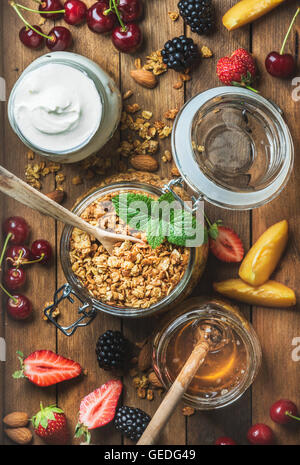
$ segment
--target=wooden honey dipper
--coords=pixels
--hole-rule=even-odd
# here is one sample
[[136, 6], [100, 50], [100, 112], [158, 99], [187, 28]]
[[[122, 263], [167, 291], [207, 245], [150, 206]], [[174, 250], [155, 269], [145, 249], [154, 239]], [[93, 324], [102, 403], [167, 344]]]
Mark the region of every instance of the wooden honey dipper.
[[228, 339], [226, 328], [220, 325], [216, 326], [207, 321], [201, 321], [200, 325], [198, 320], [194, 323], [195, 329], [195, 336], [196, 342], [194, 348], [180, 372], [151, 420], [143, 434], [136, 445], [150, 445], [155, 444], [161, 432], [167, 423], [174, 411], [178, 403], [181, 399], [188, 388], [199, 368], [203, 363], [208, 353], [212, 350], [219, 350], [227, 343]]

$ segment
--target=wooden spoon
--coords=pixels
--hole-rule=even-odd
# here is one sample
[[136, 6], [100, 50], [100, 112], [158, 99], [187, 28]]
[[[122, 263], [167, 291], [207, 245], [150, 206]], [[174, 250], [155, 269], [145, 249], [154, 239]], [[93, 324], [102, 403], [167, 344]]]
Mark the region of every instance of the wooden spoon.
[[115, 244], [123, 240], [129, 240], [133, 242], [145, 243], [136, 237], [111, 232], [92, 225], [82, 219], [35, 189], [2, 167], [0, 165], [0, 190], [4, 193], [25, 205], [41, 213], [86, 232], [96, 238], [111, 255]]
[[155, 444], [160, 433], [167, 423], [178, 403], [188, 388], [195, 375], [199, 368], [203, 363], [210, 349], [210, 341], [206, 337], [205, 332], [199, 327], [197, 330], [197, 338], [198, 340], [193, 350], [167, 394], [157, 410], [137, 444], [138, 445], [150, 445]]

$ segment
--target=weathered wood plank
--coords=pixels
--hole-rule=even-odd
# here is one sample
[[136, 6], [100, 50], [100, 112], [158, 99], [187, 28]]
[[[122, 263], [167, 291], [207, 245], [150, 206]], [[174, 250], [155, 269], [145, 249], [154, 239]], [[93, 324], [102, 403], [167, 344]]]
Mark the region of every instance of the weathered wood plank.
[[[271, 426], [276, 433], [279, 444], [299, 444], [299, 434], [297, 430], [292, 428], [287, 429], [274, 424], [269, 417], [269, 408], [273, 402], [281, 398], [287, 398], [299, 403], [299, 362], [292, 361], [293, 338], [300, 336], [300, 321], [298, 313], [299, 303], [296, 308], [288, 310], [259, 308], [255, 308], [253, 312], [253, 321], [261, 341], [263, 350], [263, 366], [253, 388], [253, 422], [265, 422]], [[300, 181], [299, 168], [299, 143], [300, 139], [299, 128], [300, 106], [299, 102], [293, 102], [292, 95], [293, 86], [290, 79], [285, 81], [274, 78], [263, 72], [260, 89], [264, 96], [270, 98], [283, 109], [285, 117], [293, 136], [295, 148], [295, 164], [291, 178], [287, 187], [275, 201], [253, 212], [253, 240], [256, 240], [267, 227], [284, 218], [289, 219], [290, 237], [286, 253], [274, 275], [275, 279], [291, 287], [297, 291], [299, 266], [299, 237], [298, 233], [300, 209], [298, 185]], [[296, 9], [296, 4], [292, 2], [279, 8], [253, 25], [253, 53], [258, 57], [260, 65], [263, 70], [265, 57], [271, 50], [279, 50], [289, 24]], [[286, 52], [295, 53], [296, 47], [296, 31], [294, 30], [287, 43]]]
[[[248, 27], [230, 34], [223, 26], [221, 20], [223, 14], [236, 2], [224, 0], [220, 2], [215, 2], [217, 22], [217, 31], [209, 37], [201, 36], [191, 33], [188, 27], [187, 32], [199, 46], [206, 45], [215, 53], [213, 59], [203, 59], [201, 64], [192, 74], [192, 81], [186, 84], [186, 100], [200, 92], [212, 87], [221, 85], [216, 75], [216, 64], [219, 58], [230, 54], [239, 47], [250, 48], [250, 36]], [[245, 432], [250, 423], [251, 411], [250, 393], [248, 392], [238, 403], [223, 410], [205, 414], [197, 413], [188, 419], [187, 440], [189, 444], [213, 444], [216, 438], [221, 435], [230, 435], [239, 443], [243, 443], [245, 439]], [[206, 202], [205, 207], [206, 212], [211, 221], [222, 219], [224, 224], [235, 229], [242, 239], [246, 250], [250, 243], [250, 214], [246, 212], [235, 212], [214, 207]], [[238, 266], [223, 264], [210, 255], [205, 273], [203, 278], [195, 290], [193, 295], [210, 294], [212, 287], [212, 282], [236, 276]], [[243, 306], [239, 307], [250, 317], [249, 307]]]

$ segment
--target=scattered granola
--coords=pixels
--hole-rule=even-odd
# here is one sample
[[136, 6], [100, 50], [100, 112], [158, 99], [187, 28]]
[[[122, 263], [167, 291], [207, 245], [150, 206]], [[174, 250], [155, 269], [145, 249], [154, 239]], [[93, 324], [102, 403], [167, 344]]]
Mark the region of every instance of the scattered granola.
[[174, 89], [178, 90], [182, 88], [183, 86], [183, 81], [181, 80], [179, 81], [177, 81], [173, 86]]
[[168, 12], [168, 15], [172, 21], [176, 21], [179, 17], [179, 13], [177, 12]]
[[[125, 241], [115, 247], [113, 254], [109, 255], [102, 245], [85, 233], [74, 227], [70, 243], [70, 258], [73, 272], [79, 279], [93, 297], [109, 305], [126, 308], [148, 308], [170, 294], [183, 277], [189, 261], [189, 249], [173, 245], [165, 241], [158, 247], [153, 249], [147, 244], [133, 243]], [[115, 214], [114, 210], [107, 212], [104, 207], [113, 195], [109, 194], [90, 204], [80, 216], [84, 219], [95, 226], [102, 217], [102, 221]], [[126, 231], [127, 227], [122, 221], [117, 218], [116, 232]], [[144, 233], [138, 233], [142, 238]]]
[[213, 52], [206, 46], [202, 46], [201, 49], [201, 54], [203, 58], [211, 58], [213, 56]]
[[174, 120], [176, 117], [179, 111], [176, 107], [175, 109], [171, 109], [164, 113], [164, 117], [167, 119]]
[[[60, 311], [57, 306], [52, 313], [52, 317], [54, 318], [56, 318], [60, 315]], [[46, 301], [44, 304], [43, 309], [44, 309], [50, 306], [51, 305], [53, 305], [53, 301]], [[50, 321], [44, 313], [42, 313], [42, 319], [45, 321]]]
[[73, 185], [77, 185], [82, 184], [83, 180], [82, 180], [81, 176], [78, 175], [72, 178], [72, 183]]
[[164, 155], [162, 157], [162, 161], [165, 163], [172, 161], [172, 155], [170, 151], [169, 150], [165, 150], [164, 153]]
[[126, 111], [127, 113], [131, 113], [131, 114], [135, 113], [140, 110], [140, 108], [139, 104], [135, 103], [131, 105], [127, 105], [126, 107]]
[[151, 54], [146, 57], [146, 64], [142, 67], [146, 70], [149, 70], [153, 72], [154, 75], [159, 75], [167, 71], [167, 66], [164, 62], [163, 64], [163, 59], [161, 54], [161, 50], [158, 50], [151, 53]]
[[184, 416], [190, 416], [194, 414], [195, 413], [195, 409], [192, 407], [188, 406], [184, 406], [182, 409], [182, 412]]
[[129, 99], [133, 94], [133, 91], [131, 90], [126, 91], [122, 96], [122, 99], [125, 100]]

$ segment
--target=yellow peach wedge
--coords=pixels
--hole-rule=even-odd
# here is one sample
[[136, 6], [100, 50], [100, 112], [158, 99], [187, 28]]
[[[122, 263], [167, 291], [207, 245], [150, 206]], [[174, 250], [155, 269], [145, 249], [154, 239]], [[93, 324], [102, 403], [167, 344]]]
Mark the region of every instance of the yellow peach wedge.
[[287, 244], [288, 236], [288, 222], [284, 220], [269, 227], [259, 238], [247, 253], [239, 268], [239, 275], [242, 280], [253, 286], [259, 286], [268, 280], [275, 269]]
[[229, 31], [234, 30], [240, 27], [257, 19], [270, 11], [285, 1], [286, 0], [241, 0], [225, 13], [222, 20], [224, 25]]
[[290, 307], [296, 305], [296, 297], [294, 291], [281, 283], [274, 281], [269, 281], [260, 286], [256, 287], [251, 286], [240, 279], [231, 279], [220, 282], [213, 283], [214, 290], [223, 295], [233, 299], [253, 305], [272, 307]]

